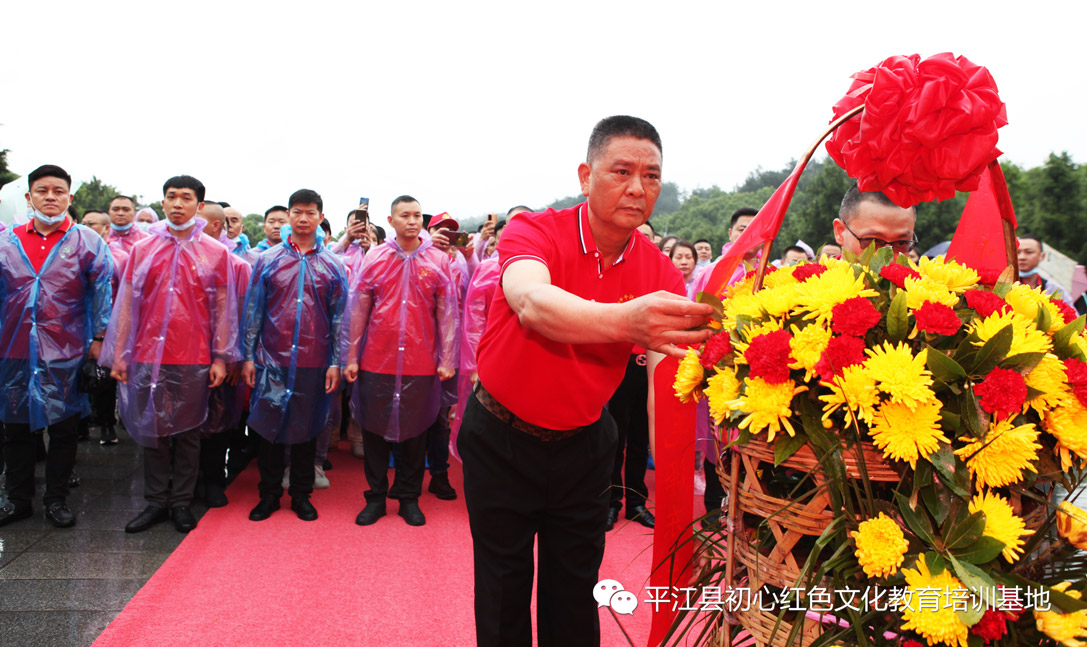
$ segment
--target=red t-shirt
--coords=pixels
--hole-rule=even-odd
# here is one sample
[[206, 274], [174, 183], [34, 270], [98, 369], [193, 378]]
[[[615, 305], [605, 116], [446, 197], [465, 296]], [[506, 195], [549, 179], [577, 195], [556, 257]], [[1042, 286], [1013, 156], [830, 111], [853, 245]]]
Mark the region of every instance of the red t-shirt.
[[55, 230], [49, 234], [44, 236], [37, 231], [34, 224], [36, 220], [32, 218], [26, 225], [16, 227], [14, 232], [20, 241], [25, 252], [35, 272], [40, 272], [45, 261], [50, 253], [74, 224], [70, 217], [66, 216], [62, 224]]
[[[599, 419], [603, 407], [622, 381], [633, 345], [629, 343], [573, 344], [555, 342], [522, 326], [508, 304], [500, 283], [496, 291], [488, 317], [488, 325], [480, 343], [478, 365], [480, 381], [495, 398], [524, 421], [549, 429], [564, 430], [587, 426]], [[553, 285], [579, 297], [601, 303], [621, 303], [661, 289], [686, 296], [681, 273], [643, 234], [635, 231], [623, 253], [611, 267], [603, 267], [590, 228], [586, 203], [569, 209], [521, 215], [504, 228], [498, 248], [502, 272], [516, 260], [533, 259], [547, 265]]]

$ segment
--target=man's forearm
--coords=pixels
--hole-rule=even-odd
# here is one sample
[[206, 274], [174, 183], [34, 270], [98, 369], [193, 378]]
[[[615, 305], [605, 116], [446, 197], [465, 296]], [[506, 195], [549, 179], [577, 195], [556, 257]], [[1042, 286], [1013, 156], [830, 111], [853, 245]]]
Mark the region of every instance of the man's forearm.
[[599, 303], [586, 300], [550, 284], [537, 284], [523, 291], [519, 309], [515, 308], [521, 325], [554, 341], [562, 343], [607, 343], [628, 341], [622, 331], [626, 328], [621, 305]]

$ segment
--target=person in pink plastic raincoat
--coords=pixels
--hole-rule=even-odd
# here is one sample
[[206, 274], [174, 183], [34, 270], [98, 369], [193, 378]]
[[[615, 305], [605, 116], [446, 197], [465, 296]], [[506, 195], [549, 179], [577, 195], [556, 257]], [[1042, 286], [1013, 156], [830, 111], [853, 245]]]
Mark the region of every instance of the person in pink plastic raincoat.
[[390, 493], [387, 474], [390, 443], [400, 442], [402, 451], [391, 493], [400, 500], [399, 514], [412, 526], [426, 523], [418, 505], [424, 469], [425, 432], [436, 419], [441, 400], [441, 382], [453, 377], [457, 328], [457, 292], [447, 255], [434, 247], [428, 235], [422, 231], [422, 213], [417, 199], [402, 195], [393, 202], [389, 221], [397, 235], [367, 254], [362, 269], [352, 283], [345, 331], [348, 336], [345, 376], [348, 381], [359, 380], [352, 397], [351, 410], [364, 431], [365, 471], [369, 487], [365, 494], [367, 505], [355, 520], [358, 525], [369, 525], [385, 514], [386, 496]]
[[130, 253], [133, 246], [138, 242], [148, 237], [148, 233], [139, 227], [136, 221], [136, 206], [134, 200], [127, 196], [117, 196], [111, 200], [109, 208], [110, 230], [107, 241], [111, 248]]
[[204, 202], [204, 185], [191, 176], [177, 176], [165, 182], [163, 206], [168, 218], [150, 225], [150, 237], [134, 245], [115, 304], [100, 363], [112, 368], [111, 375], [120, 382], [118, 397], [121, 416], [128, 432], [143, 447], [146, 508], [126, 526], [126, 532], [140, 532], [172, 516], [177, 531], [187, 532], [197, 525], [189, 507], [197, 477], [200, 443], [199, 428], [207, 417], [209, 390], [220, 385], [226, 376], [228, 363], [239, 361], [237, 304], [228, 257], [230, 253], [222, 244], [203, 233], [206, 221], [196, 215]]

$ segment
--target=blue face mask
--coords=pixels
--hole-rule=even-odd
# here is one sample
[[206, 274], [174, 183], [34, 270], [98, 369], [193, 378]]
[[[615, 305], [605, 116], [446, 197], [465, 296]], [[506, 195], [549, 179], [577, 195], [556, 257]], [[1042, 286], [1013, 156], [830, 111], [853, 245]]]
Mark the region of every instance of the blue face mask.
[[56, 216], [48, 216], [38, 210], [33, 204], [33, 200], [30, 201], [29, 214], [45, 226], [50, 226], [58, 224], [64, 221], [67, 216], [66, 209]]
[[189, 229], [195, 225], [196, 221], [195, 216], [188, 221], [180, 225], [176, 225], [171, 221], [167, 219], [167, 225], [171, 230], [176, 231], [184, 231]]
[[1019, 274], [1020, 278], [1028, 278], [1033, 276], [1038, 273], [1038, 269], [1037, 268], [1027, 271], [1020, 271]]
[[111, 222], [110, 226], [114, 230], [120, 232], [125, 232], [130, 230], [135, 224], [135, 222], [131, 222], [126, 225], [117, 225]]

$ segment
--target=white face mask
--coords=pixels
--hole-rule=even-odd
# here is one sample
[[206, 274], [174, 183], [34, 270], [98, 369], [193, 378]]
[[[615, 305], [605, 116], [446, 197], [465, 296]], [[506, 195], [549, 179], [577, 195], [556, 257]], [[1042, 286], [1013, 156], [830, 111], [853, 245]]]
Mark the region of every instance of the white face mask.
[[196, 224], [196, 220], [195, 216], [185, 223], [178, 225], [167, 219], [167, 225], [171, 230], [176, 231], [184, 231], [189, 229]]
[[30, 215], [46, 226], [50, 226], [58, 224], [64, 221], [67, 216], [67, 204], [64, 208], [61, 213], [55, 216], [48, 216], [43, 213], [34, 206], [33, 199], [32, 197], [30, 203], [29, 215]]
[[[146, 231], [150, 228], [151, 223], [144, 221], [140, 221], [135, 223], [138, 229], [142, 231]], [[129, 226], [131, 227], [131, 223]]]

